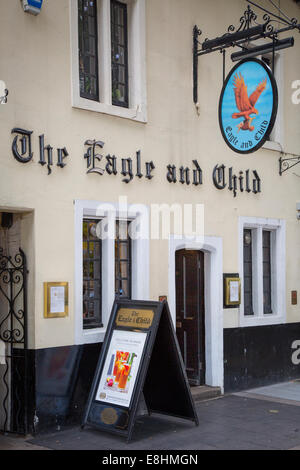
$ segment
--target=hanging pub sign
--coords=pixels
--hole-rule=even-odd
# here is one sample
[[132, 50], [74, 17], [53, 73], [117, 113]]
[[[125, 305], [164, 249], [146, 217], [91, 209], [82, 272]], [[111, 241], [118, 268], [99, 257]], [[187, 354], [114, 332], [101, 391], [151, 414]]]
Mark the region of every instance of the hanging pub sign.
[[122, 300], [115, 300], [95, 374], [82, 423], [82, 428], [87, 424], [104, 431], [111, 432], [126, 437], [128, 442], [131, 439], [135, 421], [141, 410], [146, 408], [149, 413], [156, 412], [184, 418], [193, 421], [198, 425], [198, 420], [179, 347], [170, 315], [167, 301], [157, 302]]
[[276, 82], [272, 72], [268, 66], [262, 61], [254, 58], [240, 61], [229, 73], [224, 83], [219, 102], [219, 123], [223, 137], [227, 145], [234, 151], [243, 154], [252, 153], [259, 149], [265, 142], [268, 138], [272, 130], [276, 117], [278, 105], [278, 94]]

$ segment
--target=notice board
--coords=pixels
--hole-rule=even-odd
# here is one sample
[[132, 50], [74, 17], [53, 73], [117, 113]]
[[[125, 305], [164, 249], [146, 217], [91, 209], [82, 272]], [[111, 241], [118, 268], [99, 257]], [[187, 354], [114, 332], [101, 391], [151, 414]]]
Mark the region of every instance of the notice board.
[[124, 436], [130, 441], [141, 401], [146, 405], [149, 415], [153, 412], [166, 414], [190, 420], [198, 424], [198, 419], [187, 378], [177, 339], [171, 318], [167, 301], [159, 302], [128, 300], [116, 300], [113, 306], [108, 326], [82, 422], [82, 428], [87, 424], [96, 428]]

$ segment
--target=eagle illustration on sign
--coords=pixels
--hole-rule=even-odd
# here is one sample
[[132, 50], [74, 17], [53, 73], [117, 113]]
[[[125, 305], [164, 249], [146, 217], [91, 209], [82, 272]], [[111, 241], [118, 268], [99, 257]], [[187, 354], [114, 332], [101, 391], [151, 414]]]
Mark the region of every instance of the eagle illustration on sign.
[[239, 111], [238, 113], [233, 113], [232, 118], [236, 119], [241, 118], [245, 119], [237, 125], [238, 131], [243, 130], [247, 130], [252, 131], [256, 128], [251, 125], [253, 118], [254, 120], [256, 116], [250, 117], [251, 114], [259, 114], [259, 112], [254, 106], [261, 94], [265, 90], [267, 83], [267, 79], [260, 83], [252, 94], [248, 98], [247, 87], [243, 77], [240, 72], [240, 75], [236, 74], [234, 77], [234, 89], [236, 104]]
[[269, 136], [272, 130], [276, 116], [278, 104], [278, 95], [276, 83], [272, 72], [268, 66], [262, 61], [257, 59], [245, 59], [237, 64], [229, 73], [223, 86], [219, 104], [219, 122], [222, 134], [226, 143], [233, 151], [244, 154], [253, 152], [257, 150], [262, 146]]

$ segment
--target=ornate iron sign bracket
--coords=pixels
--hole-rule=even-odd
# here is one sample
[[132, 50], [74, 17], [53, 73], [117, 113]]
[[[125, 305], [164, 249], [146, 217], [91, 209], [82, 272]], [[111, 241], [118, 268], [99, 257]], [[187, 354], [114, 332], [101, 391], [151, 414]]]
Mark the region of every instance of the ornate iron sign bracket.
[[[207, 54], [218, 51], [222, 53], [223, 57], [223, 81], [225, 78], [225, 50], [230, 47], [239, 47], [241, 52], [233, 55], [232, 60], [238, 60], [250, 52], [252, 56], [256, 56], [266, 52], [266, 47], [268, 48], [268, 52], [273, 51], [273, 66], [274, 64], [274, 54], [275, 50], [282, 49], [293, 46], [294, 42], [292, 37], [281, 41], [278, 40], [279, 34], [291, 30], [298, 30], [300, 33], [300, 24], [296, 18], [291, 19], [278, 7], [270, 0], [271, 4], [278, 10], [278, 14], [271, 12], [250, 0], [247, 0], [249, 6], [240, 19], [240, 24], [238, 28], [233, 25], [229, 26], [226, 33], [221, 36], [211, 39], [206, 38], [202, 44], [199, 40], [199, 36], [203, 33], [195, 24], [193, 31], [193, 100], [196, 105], [198, 102], [198, 57]], [[260, 47], [254, 49], [249, 47], [249, 43], [253, 44], [256, 40], [270, 38], [272, 41]], [[264, 12], [263, 19], [263, 23], [258, 23], [256, 13], [251, 9], [250, 4]], [[275, 21], [278, 26], [272, 25]]]
[[290, 169], [299, 163], [300, 163], [300, 156], [295, 155], [292, 157], [288, 158], [284, 158], [280, 157], [279, 160], [279, 172], [280, 176], [286, 171]]

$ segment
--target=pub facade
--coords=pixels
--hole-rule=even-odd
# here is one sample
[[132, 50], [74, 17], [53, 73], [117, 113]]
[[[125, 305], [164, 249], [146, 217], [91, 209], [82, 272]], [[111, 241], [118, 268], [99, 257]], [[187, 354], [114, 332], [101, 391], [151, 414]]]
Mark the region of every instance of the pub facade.
[[[300, 378], [300, 312], [299, 308], [300, 256], [300, 111], [300, 38], [296, 31], [283, 32], [281, 40], [294, 36], [292, 48], [273, 50], [254, 56], [264, 64], [265, 76], [252, 87], [242, 83], [241, 73], [232, 76], [231, 91], [236, 109], [244, 86], [248, 86], [247, 98], [259, 87], [256, 110], [250, 118], [241, 107], [232, 114], [234, 125], [222, 127], [220, 97], [226, 98], [225, 79], [235, 64], [230, 54], [238, 49], [212, 54], [195, 54], [195, 50], [205, 52], [204, 38], [220, 38], [232, 23], [241, 35], [241, 17], [250, 22], [248, 1], [201, 0], [58, 0], [0, 2], [0, 404], [0, 430], [19, 433], [40, 432], [70, 423], [80, 424], [115, 299], [167, 300], [190, 386], [220, 387], [222, 394]], [[268, 120], [257, 126], [261, 104], [266, 102], [268, 89], [267, 70], [270, 70], [276, 114], [266, 135]], [[275, 20], [258, 10], [254, 21], [264, 25], [262, 34], [268, 35], [268, 26], [285, 20], [279, 2]], [[299, 1], [287, 0], [282, 8], [289, 19], [300, 18]], [[247, 133], [261, 143], [254, 152], [249, 138], [238, 152], [233, 148]], [[261, 48], [269, 41], [267, 35], [258, 41]], [[265, 9], [270, 2], [259, 1]], [[247, 50], [253, 46], [248, 38]]]

